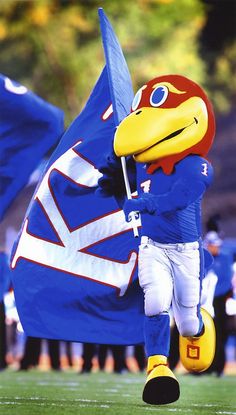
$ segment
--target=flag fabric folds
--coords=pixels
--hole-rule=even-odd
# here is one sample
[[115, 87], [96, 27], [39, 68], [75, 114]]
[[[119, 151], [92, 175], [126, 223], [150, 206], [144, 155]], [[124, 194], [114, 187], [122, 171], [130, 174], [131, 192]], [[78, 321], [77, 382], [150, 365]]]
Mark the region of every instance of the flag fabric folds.
[[0, 220], [2, 219], [5, 212], [20, 190], [26, 185], [30, 175], [40, 162], [48, 151], [59, 141], [64, 129], [64, 118], [63, 111], [56, 107], [46, 102], [23, 86], [0, 74]]
[[[112, 103], [115, 123], [117, 127], [121, 121], [128, 115], [130, 114], [133, 98], [134, 96], [131, 78], [127, 64], [121, 47], [111, 24], [105, 14], [102, 8], [99, 8], [98, 12], [100, 21], [101, 32], [103, 45], [108, 76], [109, 85]], [[121, 162], [127, 196], [131, 198], [131, 193], [125, 157], [121, 157]], [[133, 228], [134, 236], [139, 237], [138, 228], [141, 224], [140, 219], [140, 215], [132, 217], [131, 223]]]
[[4, 298], [4, 294], [7, 292], [10, 287], [10, 275], [9, 262], [8, 257], [6, 253], [2, 251], [0, 251], [0, 302], [2, 302]]
[[115, 124], [107, 71], [105, 67], [84, 109], [63, 136], [47, 167], [43, 178], [35, 193], [23, 224], [20, 236], [13, 250], [11, 266], [17, 308], [23, 327], [28, 335], [46, 338], [54, 338], [74, 341], [111, 344], [135, 344], [143, 342], [143, 300], [137, 277], [137, 241], [133, 238], [131, 229], [113, 197], [103, 199], [94, 194], [100, 174], [96, 167], [99, 163], [102, 156], [111, 146], [115, 129]]
[[114, 114], [114, 119], [117, 126], [130, 112], [132, 101], [134, 96], [131, 78], [128, 67], [119, 42], [111, 25], [102, 8], [99, 8], [98, 12], [99, 14], [100, 23], [103, 45], [108, 75], [109, 84]]

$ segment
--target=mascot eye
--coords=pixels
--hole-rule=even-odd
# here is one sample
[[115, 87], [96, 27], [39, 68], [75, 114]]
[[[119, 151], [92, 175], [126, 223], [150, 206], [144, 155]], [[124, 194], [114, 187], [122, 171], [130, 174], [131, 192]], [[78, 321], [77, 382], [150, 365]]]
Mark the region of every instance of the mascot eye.
[[157, 107], [161, 106], [166, 100], [168, 96], [168, 88], [165, 86], [158, 86], [152, 93], [150, 98], [150, 102], [152, 106]]
[[142, 94], [142, 88], [140, 88], [137, 92], [133, 100], [132, 105], [132, 109], [134, 112], [137, 108], [141, 100]]

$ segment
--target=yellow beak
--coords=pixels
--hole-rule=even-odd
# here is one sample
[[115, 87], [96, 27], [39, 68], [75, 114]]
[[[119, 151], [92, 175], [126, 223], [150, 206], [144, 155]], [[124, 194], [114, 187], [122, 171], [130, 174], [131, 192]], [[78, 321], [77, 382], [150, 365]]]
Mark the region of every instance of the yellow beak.
[[165, 108], [144, 107], [137, 110], [125, 118], [117, 128], [114, 139], [114, 150], [117, 156], [121, 156], [134, 155], [136, 162], [152, 162], [163, 157], [180, 153], [201, 141], [207, 131], [208, 119], [207, 109], [203, 100], [199, 97], [192, 97], [175, 108]]

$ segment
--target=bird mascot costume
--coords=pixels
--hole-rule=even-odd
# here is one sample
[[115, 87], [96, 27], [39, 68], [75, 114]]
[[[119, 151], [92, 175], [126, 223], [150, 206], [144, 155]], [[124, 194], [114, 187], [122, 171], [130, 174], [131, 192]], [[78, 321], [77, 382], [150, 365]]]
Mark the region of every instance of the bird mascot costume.
[[143, 400], [150, 404], [159, 405], [174, 402], [179, 398], [179, 383], [172, 371], [168, 367], [168, 358], [170, 343], [170, 320], [169, 311], [172, 306], [174, 318], [180, 334], [180, 359], [187, 370], [199, 372], [206, 370], [213, 360], [215, 347], [215, 335], [213, 321], [208, 313], [200, 308], [201, 282], [204, 275], [204, 252], [201, 239], [201, 200], [205, 191], [212, 182], [213, 170], [209, 161], [205, 158], [212, 144], [215, 131], [215, 123], [212, 107], [206, 95], [199, 85], [183, 76], [177, 75], [169, 75], [155, 78], [140, 88], [134, 97], [130, 114], [121, 122], [115, 133], [113, 144], [113, 150], [100, 170], [103, 175], [99, 180], [100, 192], [104, 196], [116, 195], [120, 202], [125, 193], [122, 180], [120, 157], [126, 156], [129, 177], [133, 189], [137, 189], [137, 195], [131, 199], [123, 198], [122, 206], [128, 222], [132, 212], [140, 212], [142, 220], [138, 270], [139, 274], [139, 282], [144, 294], [144, 309], [145, 313], [144, 332], [146, 353], [148, 358], [147, 377], [143, 393]]

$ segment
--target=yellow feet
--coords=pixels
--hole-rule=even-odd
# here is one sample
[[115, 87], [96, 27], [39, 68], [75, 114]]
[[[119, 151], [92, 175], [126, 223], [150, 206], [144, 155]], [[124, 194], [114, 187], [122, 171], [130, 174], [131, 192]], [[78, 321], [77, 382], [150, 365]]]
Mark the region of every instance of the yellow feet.
[[188, 371], [193, 372], [201, 372], [207, 370], [211, 364], [213, 360], [215, 352], [215, 329], [213, 320], [209, 313], [205, 310], [201, 308], [201, 313], [204, 325], [204, 333], [199, 337], [184, 337], [180, 336], [179, 348], [180, 354], [180, 359], [183, 365]]
[[179, 388], [179, 384], [172, 371], [168, 368], [167, 363], [167, 357], [160, 355], [156, 355], [148, 357], [148, 375], [145, 386], [143, 392], [143, 401], [150, 404], [157, 405], [167, 404], [178, 400], [180, 393]]

